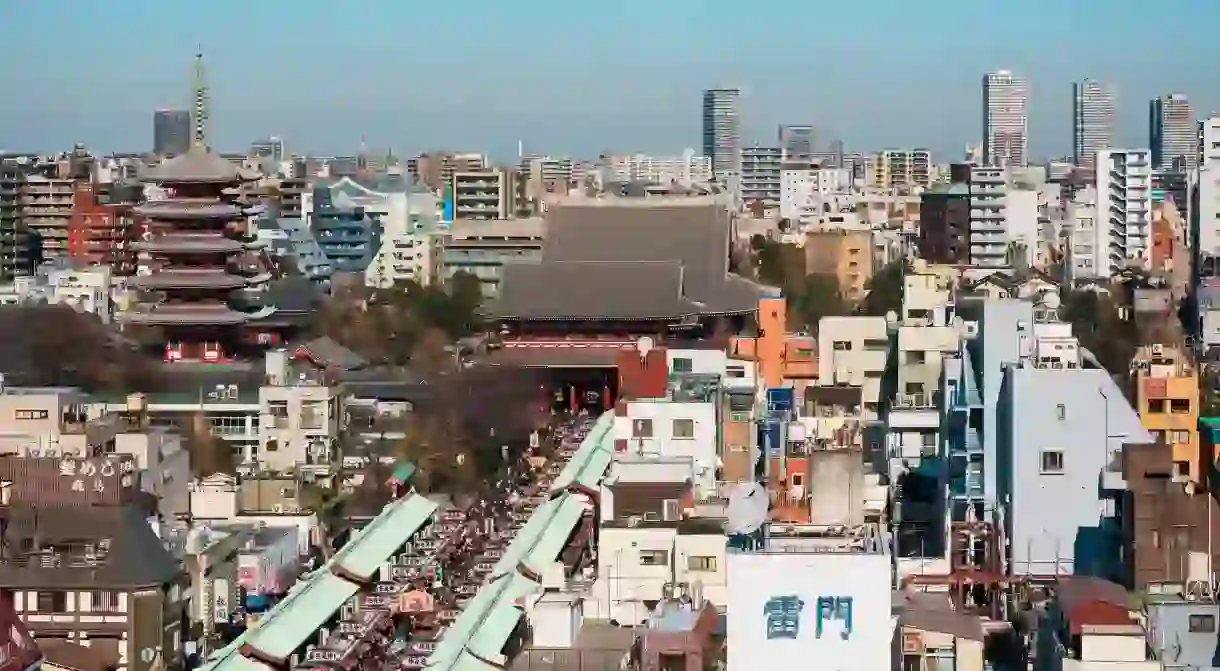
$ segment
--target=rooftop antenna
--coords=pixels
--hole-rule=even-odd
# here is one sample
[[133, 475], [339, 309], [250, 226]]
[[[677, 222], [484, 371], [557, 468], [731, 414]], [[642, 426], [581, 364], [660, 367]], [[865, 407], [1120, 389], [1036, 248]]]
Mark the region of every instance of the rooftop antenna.
[[636, 348], [642, 363], [646, 362], [648, 354], [654, 349], [654, 340], [648, 336], [641, 336], [636, 343]]
[[769, 504], [767, 492], [763, 486], [756, 482], [744, 482], [736, 485], [729, 491], [728, 498], [726, 531], [731, 535], [751, 535], [760, 529], [766, 520]]

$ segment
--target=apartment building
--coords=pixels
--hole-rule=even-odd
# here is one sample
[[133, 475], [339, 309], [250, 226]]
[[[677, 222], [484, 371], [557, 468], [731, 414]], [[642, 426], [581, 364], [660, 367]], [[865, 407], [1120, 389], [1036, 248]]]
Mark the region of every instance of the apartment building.
[[830, 275], [836, 278], [840, 291], [845, 299], [854, 304], [864, 299], [867, 284], [874, 274], [873, 239], [871, 231], [828, 230], [824, 231], [810, 231], [805, 234], [804, 252], [806, 273]]
[[68, 234], [71, 227], [77, 180], [44, 174], [33, 174], [27, 176], [19, 188], [20, 193], [18, 197], [22, 210], [23, 222], [30, 234], [37, 237], [41, 251], [41, 258], [46, 261], [67, 260], [69, 255]]
[[500, 220], [460, 220], [453, 222], [442, 241], [442, 277], [447, 280], [460, 271], [474, 276], [480, 280], [484, 297], [490, 299], [498, 297], [505, 264], [517, 263], [536, 263], [542, 260], [542, 249], [546, 228], [545, 218], [535, 218]]
[[950, 181], [935, 183], [920, 195], [919, 232], [918, 247], [919, 257], [930, 263], [957, 265], [965, 265], [970, 262], [972, 213], [971, 208], [970, 167], [962, 164], [956, 164], [950, 167]]
[[1115, 94], [1112, 86], [1093, 80], [1088, 79], [1073, 83], [1073, 133], [1074, 161], [1077, 166], [1094, 167], [1098, 152], [1110, 148], [1114, 142]]
[[1204, 483], [1217, 455], [1202, 454], [1199, 436], [1199, 383], [1197, 370], [1182, 350], [1170, 344], [1141, 345], [1132, 361], [1133, 377], [1136, 406], [1143, 426], [1156, 441], [1170, 446], [1175, 470], [1174, 477], [1187, 478], [1196, 483]]
[[865, 185], [870, 187], [906, 191], [927, 188], [931, 182], [932, 161], [930, 152], [925, 149], [911, 149], [907, 150], [886, 150], [869, 155], [865, 162]]
[[709, 182], [714, 178], [711, 156], [699, 155], [694, 149], [686, 148], [680, 156], [651, 156], [639, 154], [629, 155], [613, 155], [602, 158], [604, 176], [603, 181], [626, 182], [644, 182], [662, 184], [674, 183], [684, 186]]
[[[1220, 114], [1215, 114], [1199, 122], [1198, 134], [1201, 151], [1197, 187], [1197, 229], [1198, 233], [1197, 252], [1201, 258], [1220, 258]], [[0, 199], [0, 218], [3, 217], [3, 203]], [[1180, 207], [1185, 203], [1178, 203]]]
[[1065, 207], [1063, 234], [1064, 255], [1069, 279], [1073, 281], [1109, 276], [1108, 240], [1108, 228], [1102, 226], [1099, 220], [1098, 203], [1098, 194], [1095, 188], [1091, 186], [1077, 191]]
[[1008, 186], [1007, 173], [1004, 169], [993, 167], [971, 167], [969, 179], [970, 217], [969, 230], [969, 265], [984, 267], [1003, 267], [1009, 263], [1009, 245], [1008, 214], [1006, 210]]
[[853, 386], [862, 388], [862, 402], [866, 419], [876, 419], [881, 397], [881, 380], [885, 370], [889, 343], [886, 317], [847, 316], [843, 317], [825, 317], [819, 322], [818, 339], [819, 386]]
[[1006, 69], [985, 75], [983, 82], [983, 107], [984, 123], [983, 164], [992, 167], [1025, 167], [1028, 154], [1028, 89], [1026, 79]]
[[515, 211], [515, 174], [511, 171], [495, 168], [477, 171], [455, 172], [450, 180], [452, 211], [454, 221], [467, 219], [484, 220], [496, 219], [500, 220], [512, 218]]
[[1174, 93], [1160, 96], [1151, 101], [1149, 117], [1151, 160], [1157, 169], [1183, 173], [1194, 169], [1197, 165], [1198, 157], [1198, 137], [1196, 123], [1190, 100], [1185, 94]]
[[44, 264], [37, 269], [33, 275], [16, 278], [11, 285], [0, 285], [0, 305], [37, 304], [68, 305], [79, 311], [96, 315], [101, 322], [107, 324], [112, 322], [114, 307], [111, 267], [102, 265], [78, 268], [60, 267]]
[[782, 189], [782, 173], [783, 151], [781, 147], [756, 146], [741, 149], [741, 171], [739, 185], [741, 201], [748, 207], [761, 207], [764, 211], [777, 208], [780, 202]]
[[781, 172], [780, 216], [793, 222], [807, 223], [827, 213], [840, 212], [848, 206], [849, 200], [847, 196], [853, 188], [853, 178], [850, 170], [831, 168], [810, 168], [808, 169], [786, 169]]
[[480, 153], [472, 153], [430, 152], [407, 160], [407, 172], [416, 183], [421, 183], [433, 191], [439, 191], [446, 185], [451, 184], [454, 173], [478, 172], [486, 169], [490, 165], [487, 156]]
[[267, 354], [267, 383], [259, 389], [260, 419], [259, 443], [256, 459], [261, 470], [282, 471], [296, 469], [313, 469], [329, 473], [342, 414], [339, 388], [324, 372], [312, 366], [298, 364], [290, 361], [288, 352], [278, 351]]
[[108, 266], [116, 276], [135, 274], [137, 260], [135, 251], [129, 246], [138, 236], [130, 206], [141, 198], [140, 189], [111, 184], [104, 187], [78, 181], [75, 187], [67, 239], [67, 255], [73, 262]]
[[1096, 173], [1096, 189], [1099, 207], [1106, 211], [1105, 224], [1107, 251], [1107, 277], [1127, 268], [1149, 269], [1151, 261], [1151, 159], [1149, 150], [1131, 150], [1113, 149], [1099, 152]]

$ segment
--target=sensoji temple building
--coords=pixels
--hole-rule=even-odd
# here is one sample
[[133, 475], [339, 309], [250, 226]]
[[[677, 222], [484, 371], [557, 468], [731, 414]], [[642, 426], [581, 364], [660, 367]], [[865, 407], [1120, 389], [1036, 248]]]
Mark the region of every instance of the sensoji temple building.
[[255, 292], [272, 278], [261, 255], [256, 252], [263, 245], [248, 233], [247, 222], [258, 210], [240, 201], [240, 186], [258, 177], [199, 145], [185, 153], [146, 170], [140, 179], [159, 188], [143, 203], [134, 207], [134, 214], [144, 222], [141, 240], [131, 245], [140, 255], [139, 271], [127, 285], [137, 293], [136, 301], [117, 316], [126, 325], [160, 329], [166, 362], [189, 360], [216, 362], [228, 361], [243, 345], [271, 342], [273, 336], [256, 328], [274, 316], [275, 307], [258, 303]]
[[728, 337], [753, 324], [764, 288], [729, 271], [735, 221], [723, 202], [713, 196], [700, 198], [592, 199], [563, 202], [550, 209], [542, 259], [538, 264], [505, 264], [499, 299], [487, 308], [488, 317], [499, 326], [501, 347], [496, 358], [508, 364], [548, 368], [556, 405], [594, 410], [609, 409], [616, 401], [620, 357], [636, 355], [639, 340], [646, 336], [659, 346]]

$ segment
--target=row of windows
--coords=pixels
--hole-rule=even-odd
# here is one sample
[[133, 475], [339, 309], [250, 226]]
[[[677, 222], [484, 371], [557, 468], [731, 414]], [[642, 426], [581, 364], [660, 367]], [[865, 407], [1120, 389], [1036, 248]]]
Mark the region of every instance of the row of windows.
[[[91, 592], [82, 592], [77, 604], [77, 610], [84, 612], [120, 612], [120, 604], [119, 593], [108, 591], [93, 591]], [[67, 612], [67, 592], [61, 591], [42, 591], [36, 593], [36, 601], [32, 604], [27, 604], [24, 610], [42, 613], [60, 613]], [[83, 607], [84, 597], [88, 593], [88, 608]]]
[[[640, 566], [669, 566], [669, 551], [663, 550], [643, 550], [638, 552]], [[699, 572], [716, 572], [718, 564], [716, 556], [687, 556], [687, 570]]]
[[[672, 419], [671, 437], [677, 439], [693, 439], [695, 436], [695, 419], [680, 419]], [[632, 438], [652, 438], [654, 434], [653, 420], [649, 418], [633, 419], [632, 434]]]

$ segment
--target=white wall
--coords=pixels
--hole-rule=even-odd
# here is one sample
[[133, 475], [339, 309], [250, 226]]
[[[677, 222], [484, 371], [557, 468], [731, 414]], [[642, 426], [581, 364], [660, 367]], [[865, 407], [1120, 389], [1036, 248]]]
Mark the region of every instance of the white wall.
[[[642, 601], [660, 600], [665, 584], [670, 583], [699, 584], [696, 588], [703, 598], [723, 610], [728, 600], [725, 537], [718, 534], [678, 534], [676, 528], [640, 528], [602, 527], [599, 535], [598, 578], [585, 599], [584, 618], [611, 619], [625, 626], [645, 622], [649, 613]], [[664, 565], [641, 565], [641, 553], [666, 552]]]
[[[778, 553], [734, 553], [727, 554], [729, 590], [727, 625], [729, 638], [728, 671], [752, 671], [759, 669], [807, 668], [816, 660], [831, 660], [832, 668], [853, 671], [887, 671], [892, 668], [891, 573], [889, 556], [882, 554]], [[840, 619], [824, 618], [822, 636], [817, 635], [820, 597], [851, 598], [851, 629]], [[795, 607], [796, 630], [786, 635], [768, 627], [769, 615], [786, 596]]]
[[[627, 440], [626, 453], [631, 454], [654, 455], [664, 457], [687, 457], [693, 459], [696, 474], [694, 483], [696, 499], [715, 488], [715, 470], [717, 462], [717, 422], [716, 405], [712, 402], [673, 402], [666, 400], [641, 400], [627, 403], [626, 415], [614, 417], [614, 438]], [[693, 433], [691, 438], [675, 437], [674, 432], [682, 422], [676, 420], [693, 420]], [[637, 435], [647, 432], [645, 423], [651, 420], [651, 436]], [[643, 424], [636, 420], [647, 420]]]
[[888, 335], [885, 317], [849, 316], [845, 317], [825, 317], [820, 321], [818, 343], [819, 386], [862, 386], [867, 419], [879, 401], [881, 378], [885, 370], [888, 350]]

